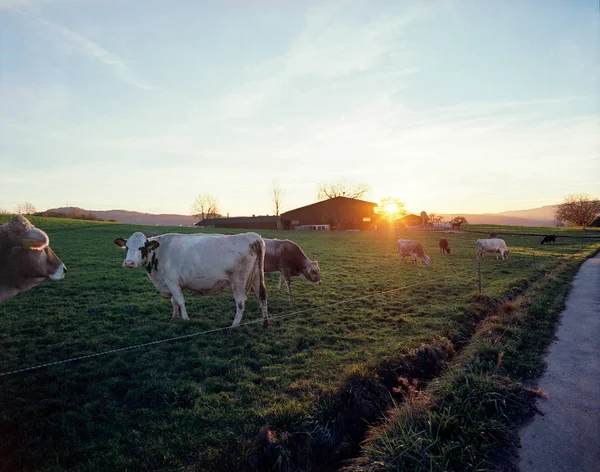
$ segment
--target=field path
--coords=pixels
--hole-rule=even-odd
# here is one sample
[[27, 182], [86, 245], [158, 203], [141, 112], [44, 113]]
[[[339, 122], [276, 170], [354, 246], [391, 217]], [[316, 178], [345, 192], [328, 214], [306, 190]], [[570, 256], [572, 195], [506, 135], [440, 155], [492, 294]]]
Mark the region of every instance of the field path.
[[566, 302], [566, 309], [562, 312], [556, 340], [552, 343], [547, 360], [547, 368], [540, 381], [539, 386], [550, 398], [538, 400], [537, 406], [543, 415], [538, 415], [520, 431], [521, 441], [520, 459], [518, 465], [522, 472], [600, 472], [600, 253], [582, 265], [573, 282], [572, 288]]

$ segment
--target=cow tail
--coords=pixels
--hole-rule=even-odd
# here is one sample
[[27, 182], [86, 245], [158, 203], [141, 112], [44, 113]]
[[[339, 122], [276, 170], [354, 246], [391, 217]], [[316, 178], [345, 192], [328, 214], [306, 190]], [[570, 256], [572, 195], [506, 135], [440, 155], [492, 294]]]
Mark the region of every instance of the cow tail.
[[260, 279], [259, 298], [262, 301], [266, 301], [267, 297], [265, 279], [264, 265], [265, 263], [266, 248], [264, 240], [261, 237], [260, 243], [258, 246], [258, 253], [259, 275]]

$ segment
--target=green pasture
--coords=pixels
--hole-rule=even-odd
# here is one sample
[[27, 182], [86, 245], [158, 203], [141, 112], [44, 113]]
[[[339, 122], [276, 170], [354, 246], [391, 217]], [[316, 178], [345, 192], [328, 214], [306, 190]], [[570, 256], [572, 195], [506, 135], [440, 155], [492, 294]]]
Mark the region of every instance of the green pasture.
[[[336, 389], [356, 366], [375, 365], [381, 358], [455, 332], [471, 297], [477, 292], [477, 266], [474, 241], [482, 235], [470, 233], [310, 232], [258, 231], [262, 236], [293, 239], [322, 267], [323, 285], [317, 287], [298, 277], [292, 280], [292, 298], [276, 290], [278, 274], [267, 275], [269, 314], [275, 319], [266, 331], [257, 323], [146, 347], [0, 377], [0, 470], [179, 470], [187, 466], [201, 470], [245, 470], [251, 445], [263, 424], [289, 421], [309, 415], [318, 401]], [[0, 304], [0, 373], [98, 352], [230, 326], [236, 309], [230, 293], [212, 297], [185, 296], [190, 322], [171, 322], [171, 303], [158, 295], [143, 269], [131, 270], [121, 268], [125, 253], [111, 242], [117, 237], [127, 237], [135, 231], [198, 232], [192, 228], [149, 227], [47, 218], [30, 218], [50, 235], [51, 246], [68, 268], [67, 278], [57, 283], [48, 282]], [[498, 298], [541, 272], [557, 265], [561, 258], [583, 258], [600, 246], [599, 232], [560, 231], [556, 246], [540, 245], [540, 236], [501, 235], [514, 228], [493, 227], [506, 241], [511, 252], [509, 262], [488, 256], [482, 265], [483, 293]], [[418, 239], [432, 258], [431, 266], [398, 263], [394, 242], [400, 237]], [[259, 309], [252, 293], [242, 323], [259, 320]], [[451, 255], [439, 254], [436, 241], [442, 236], [450, 240]], [[0, 216], [0, 225], [10, 217]], [[539, 234], [555, 232], [545, 228]], [[489, 228], [468, 227], [475, 231]]]

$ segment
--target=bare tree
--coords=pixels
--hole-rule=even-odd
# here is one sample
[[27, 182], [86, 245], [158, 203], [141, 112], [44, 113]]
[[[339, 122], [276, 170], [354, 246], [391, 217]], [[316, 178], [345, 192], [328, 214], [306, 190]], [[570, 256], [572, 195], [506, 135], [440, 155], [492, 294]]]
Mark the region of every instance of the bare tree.
[[0, 214], [10, 214], [10, 213], [7, 209], [3, 208], [0, 208]]
[[317, 199], [320, 200], [332, 199], [341, 196], [354, 199], [362, 198], [370, 192], [370, 188], [368, 184], [364, 183], [360, 183], [350, 182], [346, 180], [341, 180], [337, 181], [318, 185], [318, 190]]
[[279, 216], [280, 214], [282, 202], [282, 197], [283, 191], [280, 184], [279, 179], [274, 179], [271, 194], [275, 216]]
[[15, 213], [25, 215], [31, 215], [36, 212], [36, 208], [35, 207], [32, 203], [28, 202], [23, 202], [25, 203], [19, 204], [15, 207]]
[[556, 219], [560, 221], [565, 221], [575, 225], [580, 225], [584, 231], [588, 225], [592, 224], [595, 219], [600, 215], [600, 200], [591, 198], [587, 195], [571, 195], [566, 197], [564, 203], [558, 205], [555, 214]]
[[219, 211], [218, 206], [218, 199], [210, 194], [202, 194], [197, 196], [193, 203], [191, 207], [191, 213], [192, 215], [202, 219], [215, 218], [218, 214]]

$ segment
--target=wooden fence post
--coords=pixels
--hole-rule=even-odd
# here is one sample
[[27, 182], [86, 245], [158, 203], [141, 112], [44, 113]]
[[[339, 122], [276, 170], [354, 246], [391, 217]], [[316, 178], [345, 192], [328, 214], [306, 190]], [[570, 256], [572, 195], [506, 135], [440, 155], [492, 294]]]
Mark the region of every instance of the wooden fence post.
[[479, 292], [481, 295], [482, 291], [482, 277], [481, 266], [481, 262], [482, 261], [478, 260], [478, 284]]

